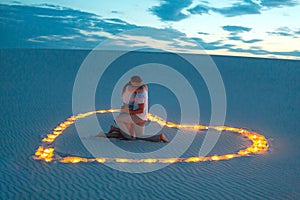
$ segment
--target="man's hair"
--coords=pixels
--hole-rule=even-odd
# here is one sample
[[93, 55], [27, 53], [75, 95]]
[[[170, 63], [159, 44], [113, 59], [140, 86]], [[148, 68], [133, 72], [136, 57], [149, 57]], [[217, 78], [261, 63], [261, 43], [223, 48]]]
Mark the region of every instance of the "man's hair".
[[140, 83], [142, 82], [142, 80], [140, 76], [132, 76], [130, 80], [131, 82], [135, 82]]

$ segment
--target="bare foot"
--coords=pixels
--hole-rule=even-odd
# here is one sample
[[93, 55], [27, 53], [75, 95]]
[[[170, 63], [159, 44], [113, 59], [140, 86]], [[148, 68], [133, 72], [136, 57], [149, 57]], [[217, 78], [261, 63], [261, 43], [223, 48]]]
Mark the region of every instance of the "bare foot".
[[120, 132], [120, 129], [115, 127], [112, 125], [110, 127], [109, 133], [116, 132]]
[[105, 133], [103, 132], [98, 132], [100, 133], [96, 136], [101, 137], [106, 137]]
[[162, 134], [160, 136], [161, 141], [165, 142], [166, 143], [170, 142], [169, 141], [165, 136], [166, 135]]
[[112, 133], [114, 130], [114, 126], [112, 124], [110, 127], [109, 133]]

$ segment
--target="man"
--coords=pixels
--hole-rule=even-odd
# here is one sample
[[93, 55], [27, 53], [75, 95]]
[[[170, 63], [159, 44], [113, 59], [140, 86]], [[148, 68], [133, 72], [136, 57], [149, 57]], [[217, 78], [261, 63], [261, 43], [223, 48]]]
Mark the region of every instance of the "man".
[[132, 76], [129, 83], [125, 85], [122, 91], [122, 95], [123, 105], [120, 114], [115, 120], [120, 129], [132, 138], [141, 137], [144, 132], [144, 128], [147, 121], [148, 109], [148, 87], [142, 83], [142, 79], [138, 76]]
[[167, 138], [163, 134], [152, 136], [147, 138], [143, 137], [144, 132], [145, 128], [145, 124], [147, 123], [148, 108], [148, 87], [142, 83], [141, 77], [137, 76], [132, 76], [129, 82], [123, 87], [122, 94], [123, 105], [119, 116], [115, 120], [119, 128], [111, 126], [108, 134], [106, 134], [106, 137], [120, 138], [131, 139], [139, 139], [158, 142], [159, 141], [168, 142]]

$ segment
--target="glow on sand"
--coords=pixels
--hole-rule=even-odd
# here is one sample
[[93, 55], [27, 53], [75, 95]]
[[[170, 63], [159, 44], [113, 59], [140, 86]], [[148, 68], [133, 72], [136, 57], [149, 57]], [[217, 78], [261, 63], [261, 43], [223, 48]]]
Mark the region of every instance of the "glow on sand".
[[65, 157], [61, 157], [55, 154], [55, 147], [50, 147], [57, 137], [59, 137], [63, 132], [66, 129], [75, 122], [75, 121], [95, 114], [119, 112], [119, 109], [110, 109], [108, 110], [102, 110], [94, 111], [76, 115], [69, 118], [64, 122], [58, 125], [52, 132], [42, 139], [42, 145], [38, 147], [33, 158], [36, 160], [40, 160], [48, 162], [54, 161], [58, 161], [64, 163], [94, 162], [103, 163], [107, 162], [126, 163], [165, 163], [188, 162], [197, 162], [212, 161], [227, 160], [239, 157], [246, 156], [253, 154], [258, 154], [267, 151], [268, 147], [267, 139], [264, 136], [254, 132], [239, 128], [235, 128], [226, 126], [207, 126], [199, 125], [177, 124], [171, 122], [167, 122], [161, 118], [157, 116], [150, 114], [148, 115], [148, 119], [153, 122], [155, 122], [164, 127], [182, 129], [186, 129], [198, 131], [204, 130], [213, 129], [220, 131], [225, 131], [237, 133], [248, 138], [248, 139], [252, 141], [252, 145], [235, 153], [220, 155], [215, 155], [206, 157], [202, 157], [174, 158], [151, 158], [139, 159], [117, 158], [89, 158], [69, 156]]

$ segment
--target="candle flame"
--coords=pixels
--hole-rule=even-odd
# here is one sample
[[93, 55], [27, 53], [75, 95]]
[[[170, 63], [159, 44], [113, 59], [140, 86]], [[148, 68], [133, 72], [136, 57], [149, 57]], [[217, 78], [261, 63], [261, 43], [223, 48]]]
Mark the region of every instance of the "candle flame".
[[55, 156], [55, 147], [44, 147], [46, 146], [54, 142], [56, 138], [60, 136], [66, 128], [75, 123], [76, 120], [84, 118], [94, 114], [98, 114], [119, 112], [119, 109], [110, 109], [106, 110], [102, 110], [92, 111], [85, 113], [81, 113], [75, 116], [68, 117], [65, 122], [61, 123], [56, 127], [54, 128], [53, 132], [48, 134], [41, 141], [47, 144], [39, 146], [35, 153], [36, 154], [32, 157], [36, 160], [42, 160], [46, 162], [51, 162], [55, 160], [64, 163], [94, 162], [95, 161], [99, 163], [111, 162], [124, 163], [165, 163], [188, 162], [194, 162], [214, 161], [227, 160], [243, 156], [249, 156], [247, 155], [262, 153], [267, 151], [269, 146], [267, 140], [263, 135], [243, 129], [239, 128], [224, 126], [205, 126], [198, 124], [194, 125], [188, 124], [177, 124], [172, 122], [168, 122], [161, 118], [152, 114], [148, 113], [148, 120], [157, 123], [163, 127], [192, 130], [199, 131], [203, 130], [214, 129], [220, 131], [225, 131], [237, 133], [247, 138], [252, 141], [252, 145], [244, 149], [240, 150], [236, 153], [232, 153], [223, 155], [216, 155], [204, 157], [175, 158], [151, 158], [139, 159], [117, 158], [99, 158], [91, 159], [79, 157], [72, 156], [66, 157], [61, 157]]

